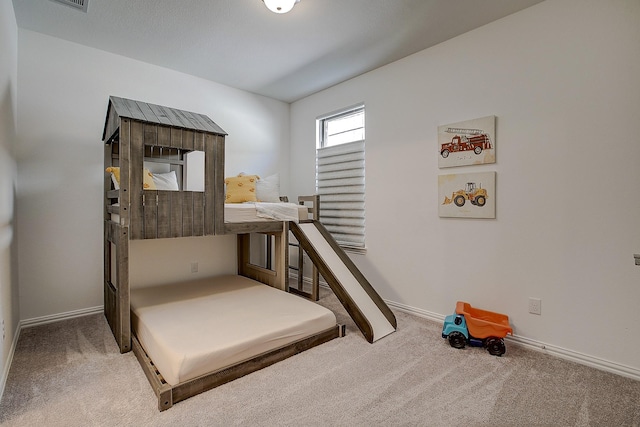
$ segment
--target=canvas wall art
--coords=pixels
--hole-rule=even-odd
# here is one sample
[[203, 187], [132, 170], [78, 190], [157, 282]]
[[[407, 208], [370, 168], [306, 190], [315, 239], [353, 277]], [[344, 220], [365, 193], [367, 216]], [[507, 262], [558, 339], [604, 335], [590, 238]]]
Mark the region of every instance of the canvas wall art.
[[496, 116], [488, 116], [481, 118], [438, 126], [438, 164], [439, 168], [444, 168], [458, 166], [495, 163], [496, 159], [495, 136], [495, 128]]
[[496, 217], [496, 172], [486, 172], [438, 175], [439, 217], [468, 218], [487, 218], [492, 219]]

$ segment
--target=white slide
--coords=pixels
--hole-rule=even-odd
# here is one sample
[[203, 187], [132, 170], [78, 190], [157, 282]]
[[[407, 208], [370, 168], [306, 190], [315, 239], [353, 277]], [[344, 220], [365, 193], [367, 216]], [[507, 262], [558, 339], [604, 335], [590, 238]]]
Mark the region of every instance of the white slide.
[[347, 311], [370, 343], [374, 342], [390, 334], [396, 330], [397, 324], [395, 317], [388, 307], [362, 274], [321, 223], [314, 221], [296, 224], [290, 222], [290, 228], [302, 248], [309, 256]]

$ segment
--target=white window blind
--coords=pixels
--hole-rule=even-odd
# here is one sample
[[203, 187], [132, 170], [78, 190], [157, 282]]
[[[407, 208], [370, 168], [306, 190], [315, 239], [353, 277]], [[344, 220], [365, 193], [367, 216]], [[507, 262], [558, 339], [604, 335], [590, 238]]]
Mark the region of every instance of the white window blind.
[[318, 148], [316, 155], [316, 183], [317, 191], [320, 196], [320, 220], [341, 246], [364, 249], [365, 245], [365, 146], [364, 139], [332, 146]]

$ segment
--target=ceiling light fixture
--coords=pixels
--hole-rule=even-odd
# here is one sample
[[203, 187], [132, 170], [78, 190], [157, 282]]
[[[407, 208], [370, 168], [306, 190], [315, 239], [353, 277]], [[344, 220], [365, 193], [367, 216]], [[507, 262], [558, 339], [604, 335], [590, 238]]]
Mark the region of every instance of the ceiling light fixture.
[[295, 4], [301, 0], [263, 0], [266, 7], [270, 10], [275, 13], [282, 14], [289, 12], [293, 8]]

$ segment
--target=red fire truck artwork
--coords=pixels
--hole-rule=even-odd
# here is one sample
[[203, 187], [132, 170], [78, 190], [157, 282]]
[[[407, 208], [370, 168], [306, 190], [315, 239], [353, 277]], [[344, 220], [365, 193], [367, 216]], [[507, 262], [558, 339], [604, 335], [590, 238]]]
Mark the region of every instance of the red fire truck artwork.
[[484, 150], [493, 148], [491, 142], [489, 135], [482, 130], [478, 129], [448, 128], [445, 132], [455, 134], [450, 142], [445, 143], [441, 145], [440, 153], [443, 158], [447, 158], [451, 152], [473, 151], [477, 156]]

